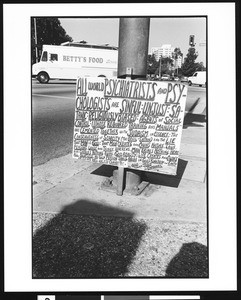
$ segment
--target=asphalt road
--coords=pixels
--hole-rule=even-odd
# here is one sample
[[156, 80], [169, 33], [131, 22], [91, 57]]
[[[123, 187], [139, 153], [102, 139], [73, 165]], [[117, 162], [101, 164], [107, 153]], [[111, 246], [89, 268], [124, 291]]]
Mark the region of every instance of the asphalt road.
[[[32, 82], [32, 147], [33, 167], [44, 163], [53, 158], [65, 155], [72, 151], [73, 132], [74, 122], [75, 98], [75, 82], [67, 81], [51, 81], [47, 84], [39, 84], [35, 79]], [[206, 89], [202, 87], [189, 87], [187, 99], [186, 111], [195, 108], [195, 103], [202, 102], [201, 111], [206, 105]], [[201, 113], [199, 111], [195, 113]]]

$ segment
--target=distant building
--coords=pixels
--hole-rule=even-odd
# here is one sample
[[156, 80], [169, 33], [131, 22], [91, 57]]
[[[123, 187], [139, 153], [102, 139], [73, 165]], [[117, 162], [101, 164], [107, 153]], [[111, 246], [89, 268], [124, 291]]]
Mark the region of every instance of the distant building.
[[160, 47], [155, 47], [151, 48], [151, 54], [153, 54], [158, 62], [161, 57], [169, 57], [171, 58], [174, 51], [174, 47], [173, 47], [169, 44], [165, 44]]
[[151, 55], [154, 54], [156, 60], [159, 61], [159, 60], [162, 56], [163, 58], [168, 57], [173, 59], [173, 63], [175, 69], [180, 68], [181, 68], [183, 61], [183, 56], [178, 56], [178, 57], [175, 61], [173, 58], [174, 50], [175, 48], [173, 47], [169, 44], [165, 44], [160, 47], [155, 47], [151, 48]]

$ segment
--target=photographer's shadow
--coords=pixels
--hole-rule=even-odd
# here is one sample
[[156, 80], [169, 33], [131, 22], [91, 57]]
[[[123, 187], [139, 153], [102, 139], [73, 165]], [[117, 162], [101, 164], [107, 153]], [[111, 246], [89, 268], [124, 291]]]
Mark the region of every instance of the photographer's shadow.
[[[121, 209], [99, 204], [89, 200], [81, 199], [63, 209], [62, 213], [57, 215], [44, 226], [36, 231], [33, 237], [33, 278], [107, 278], [124, 277], [135, 255], [142, 237], [145, 232], [147, 227], [145, 223], [140, 221], [134, 220], [131, 212]], [[92, 210], [99, 212], [99, 216], [91, 216]], [[123, 217], [113, 217], [110, 215], [120, 215]], [[105, 216], [100, 215], [105, 212]]]
[[208, 252], [206, 246], [196, 242], [191, 243], [187, 243], [183, 244], [179, 252], [170, 262], [166, 270], [166, 277], [175, 278], [208, 278]]

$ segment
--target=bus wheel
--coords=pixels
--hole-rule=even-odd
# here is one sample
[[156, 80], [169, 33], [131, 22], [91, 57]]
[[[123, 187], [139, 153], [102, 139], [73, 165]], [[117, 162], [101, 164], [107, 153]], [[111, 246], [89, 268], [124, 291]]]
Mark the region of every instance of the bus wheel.
[[188, 83], [190, 87], [192, 84], [192, 82], [190, 81]]
[[48, 83], [49, 79], [49, 75], [45, 72], [40, 72], [37, 77], [37, 80], [41, 83]]

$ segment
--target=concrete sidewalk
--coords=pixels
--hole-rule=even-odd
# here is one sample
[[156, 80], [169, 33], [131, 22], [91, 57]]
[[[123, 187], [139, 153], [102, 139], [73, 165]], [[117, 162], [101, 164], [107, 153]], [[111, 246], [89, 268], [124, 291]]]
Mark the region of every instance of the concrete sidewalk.
[[183, 129], [179, 163], [177, 176], [169, 176], [152, 173], [148, 173], [151, 184], [138, 196], [134, 196], [126, 193], [122, 196], [117, 196], [115, 192], [112, 192], [101, 189], [101, 183], [109, 176], [114, 169], [110, 166], [72, 159], [71, 154], [51, 160], [43, 165], [37, 166], [33, 168], [33, 212], [47, 212], [86, 215], [121, 216], [152, 219], [159, 219], [163, 221], [192, 222], [197, 222], [206, 223], [207, 219], [207, 201], [206, 178], [206, 123], [192, 123], [191, 125]]

